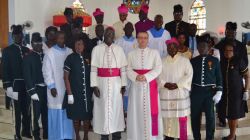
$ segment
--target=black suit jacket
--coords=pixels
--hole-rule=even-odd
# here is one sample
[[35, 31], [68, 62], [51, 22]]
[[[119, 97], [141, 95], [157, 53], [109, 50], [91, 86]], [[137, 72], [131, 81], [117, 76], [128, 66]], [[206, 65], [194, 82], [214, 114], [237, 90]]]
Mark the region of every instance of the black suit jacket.
[[[177, 37], [176, 29], [177, 23], [176, 21], [172, 21], [170, 22], [165, 24], [165, 29], [170, 32], [171, 37]], [[189, 23], [182, 21], [179, 23], [179, 32], [183, 32], [187, 35], [185, 36], [188, 36], [189, 24]]]

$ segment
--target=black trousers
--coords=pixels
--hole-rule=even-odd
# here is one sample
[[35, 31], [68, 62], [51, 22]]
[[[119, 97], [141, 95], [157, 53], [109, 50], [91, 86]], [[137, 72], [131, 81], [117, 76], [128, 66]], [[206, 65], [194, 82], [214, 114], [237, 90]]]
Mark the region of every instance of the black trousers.
[[11, 98], [6, 95], [5, 98], [5, 105], [6, 109], [10, 109], [11, 105]]
[[18, 95], [18, 101], [14, 100], [15, 116], [15, 127], [16, 135], [19, 137], [21, 137], [20, 133], [21, 127], [22, 129], [22, 135], [31, 135], [31, 115], [30, 96], [25, 92], [19, 92]]
[[211, 87], [205, 87], [193, 86], [192, 90], [191, 91], [191, 97], [190, 95], [191, 101], [191, 122], [194, 140], [201, 140], [200, 127], [201, 126], [200, 117], [203, 110], [205, 112], [206, 122], [206, 140], [212, 140], [214, 139], [215, 125], [214, 105], [213, 99], [213, 93]]
[[[112, 133], [112, 140], [120, 140], [121, 138], [121, 132], [114, 132], [116, 133]], [[109, 140], [109, 135], [101, 135], [101, 140]]]
[[39, 99], [39, 101], [32, 101], [33, 103], [33, 135], [35, 138], [39, 138], [40, 134], [39, 119], [41, 115], [42, 126], [43, 128], [43, 138], [46, 139], [48, 138], [48, 115], [47, 98], [47, 87], [43, 87], [37, 86], [36, 89]]

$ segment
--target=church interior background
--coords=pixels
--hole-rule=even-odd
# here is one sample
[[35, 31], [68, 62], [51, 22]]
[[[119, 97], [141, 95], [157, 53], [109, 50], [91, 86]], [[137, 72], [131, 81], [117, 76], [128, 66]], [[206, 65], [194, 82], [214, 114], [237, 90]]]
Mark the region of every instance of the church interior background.
[[[29, 42], [31, 34], [36, 31], [40, 32], [44, 37], [44, 29], [50, 25], [59, 25], [63, 22], [62, 13], [65, 7], [74, 7], [76, 13], [84, 18], [84, 25], [83, 30], [88, 34], [88, 26], [95, 23], [92, 13], [99, 6], [105, 13], [104, 20], [104, 24], [111, 25], [118, 20], [118, 14], [115, 9], [123, 2], [130, 5], [128, 19], [134, 23], [138, 20], [138, 11], [136, 7], [140, 6], [141, 0], [66, 0], [0, 0], [0, 47], [3, 48], [12, 42], [10, 34], [10, 26], [13, 24], [20, 24], [27, 25], [25, 31], [27, 42]], [[175, 4], [181, 4], [183, 7], [183, 20], [190, 23], [194, 23], [198, 25], [198, 34], [201, 34], [207, 31], [213, 33], [219, 38], [223, 38], [225, 29], [224, 25], [228, 21], [238, 22], [237, 39], [246, 42], [250, 40], [250, 29], [246, 29], [249, 27], [250, 15], [249, 17], [250, 10], [249, 6], [250, 4], [250, 0], [173, 0], [142, 0], [142, 1], [150, 5], [149, 16], [150, 20], [157, 14], [162, 14], [164, 18], [164, 24], [172, 20], [173, 19], [172, 8]], [[5, 110], [5, 93], [2, 87], [0, 89], [0, 140], [4, 140], [13, 139], [14, 127], [14, 115], [12, 110]], [[237, 139], [244, 140], [250, 140], [250, 113], [248, 113], [244, 119], [241, 119], [237, 130]], [[215, 137], [217, 138], [229, 133], [228, 127], [224, 128], [216, 127]], [[205, 122], [204, 117], [202, 120], [202, 136], [204, 139], [205, 135], [204, 126]], [[90, 133], [90, 139], [95, 140], [99, 138], [95, 133]], [[126, 133], [121, 133], [124, 140], [126, 137]], [[191, 134], [188, 138], [192, 139]]]

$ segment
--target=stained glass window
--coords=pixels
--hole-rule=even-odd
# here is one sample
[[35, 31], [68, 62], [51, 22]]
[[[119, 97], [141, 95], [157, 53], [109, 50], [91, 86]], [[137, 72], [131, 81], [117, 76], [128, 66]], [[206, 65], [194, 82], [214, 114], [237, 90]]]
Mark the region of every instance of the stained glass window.
[[192, 5], [191, 7], [191, 11], [189, 19], [191, 24], [192, 23], [193, 23], [197, 25], [197, 32], [199, 35], [205, 32], [206, 30], [206, 10], [205, 5], [203, 0], [195, 0]]
[[144, 4], [149, 4], [149, 1], [151, 0], [123, 0], [123, 4], [124, 2], [128, 7], [129, 8], [129, 12], [135, 14], [139, 13], [141, 5]]

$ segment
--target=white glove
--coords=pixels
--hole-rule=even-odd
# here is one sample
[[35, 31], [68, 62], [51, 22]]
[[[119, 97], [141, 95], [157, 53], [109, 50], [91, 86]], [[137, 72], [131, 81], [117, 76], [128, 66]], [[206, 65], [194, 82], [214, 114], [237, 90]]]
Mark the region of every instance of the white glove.
[[74, 102], [74, 98], [72, 94], [70, 95], [68, 95], [68, 104], [73, 104]]
[[243, 100], [247, 101], [249, 99], [249, 95], [248, 91], [245, 91], [243, 95]]
[[213, 100], [215, 104], [219, 103], [220, 99], [221, 101], [222, 91], [217, 91], [215, 95], [213, 96]]
[[13, 94], [13, 88], [12, 87], [8, 87], [6, 91], [6, 95], [11, 98], [12, 98]]
[[39, 98], [37, 94], [36, 93], [32, 95], [31, 98], [31, 99], [35, 101], [39, 101]]
[[14, 92], [12, 87], [8, 87], [6, 92], [8, 97], [9, 97], [15, 100], [18, 100], [18, 92]]
[[18, 92], [13, 92], [12, 95], [12, 99], [16, 100], [17, 102], [18, 100]]

